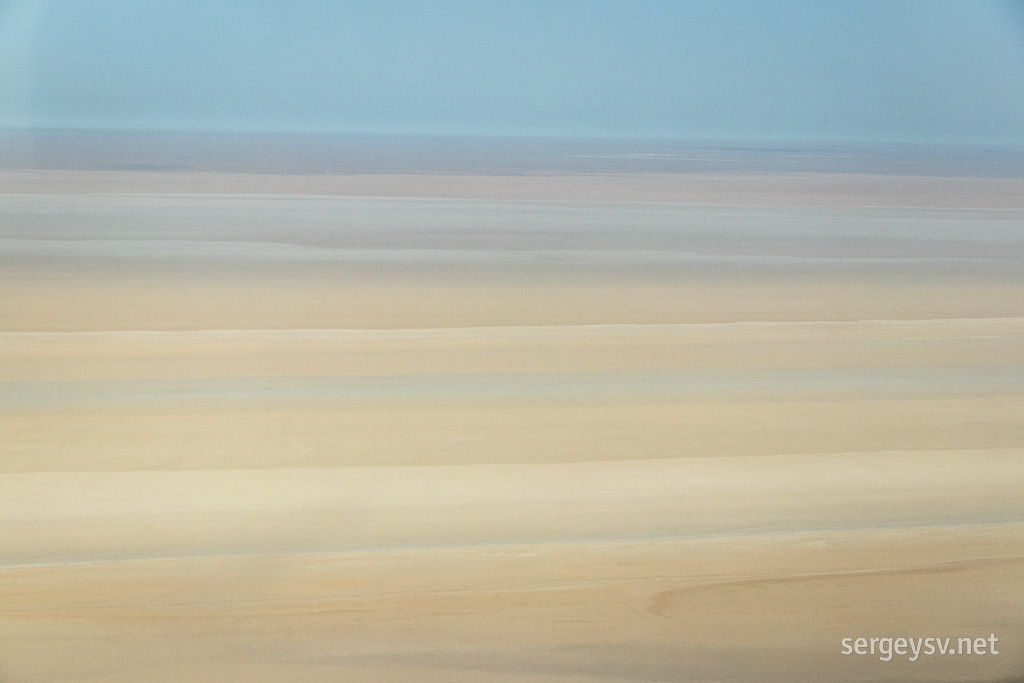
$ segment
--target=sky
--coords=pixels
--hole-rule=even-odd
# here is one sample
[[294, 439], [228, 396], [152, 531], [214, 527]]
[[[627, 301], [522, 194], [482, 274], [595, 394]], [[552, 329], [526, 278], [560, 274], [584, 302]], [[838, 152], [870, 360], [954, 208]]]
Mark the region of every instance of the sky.
[[322, 132], [356, 134], [503, 135], [698, 139], [973, 143], [1024, 146], [1024, 0], [946, 2], [942, 0], [785, 1], [531, 0], [502, 1], [178, 0], [0, 0], [0, 127]]

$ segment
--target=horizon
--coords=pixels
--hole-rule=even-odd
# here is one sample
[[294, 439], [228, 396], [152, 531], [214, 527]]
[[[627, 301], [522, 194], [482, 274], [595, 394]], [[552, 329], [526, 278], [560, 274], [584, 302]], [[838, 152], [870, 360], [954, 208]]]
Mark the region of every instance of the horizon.
[[247, 172], [252, 173], [453, 173], [461, 175], [517, 175], [535, 173], [764, 173], [807, 172], [1024, 178], [1024, 148], [966, 143], [889, 143], [841, 141], [724, 140], [652, 138], [589, 138], [578, 136], [516, 136], [392, 134], [388, 135], [293, 132], [148, 130], [0, 129], [0, 169]]

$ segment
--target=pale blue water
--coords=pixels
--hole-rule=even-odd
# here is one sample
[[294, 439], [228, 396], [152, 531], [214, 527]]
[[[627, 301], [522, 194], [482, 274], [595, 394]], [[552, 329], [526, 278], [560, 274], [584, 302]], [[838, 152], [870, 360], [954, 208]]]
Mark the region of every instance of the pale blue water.
[[0, 382], [0, 406], [10, 409], [60, 405], [145, 404], [168, 402], [276, 401], [342, 401], [525, 400], [576, 400], [633, 397], [666, 399], [742, 395], [814, 394], [871, 392], [872, 397], [940, 392], [1017, 391], [1024, 386], [1024, 365], [998, 366], [987, 365], [867, 368], [715, 369], [628, 372], [476, 374], [419, 374], [413, 375], [166, 379], [59, 382]]

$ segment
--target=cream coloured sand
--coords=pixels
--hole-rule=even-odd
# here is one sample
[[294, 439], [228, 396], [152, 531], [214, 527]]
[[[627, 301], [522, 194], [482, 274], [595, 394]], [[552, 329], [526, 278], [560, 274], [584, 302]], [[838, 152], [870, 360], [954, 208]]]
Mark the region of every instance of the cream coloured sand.
[[[1024, 241], [1016, 181], [842, 176], [483, 178], [7, 172], [0, 208], [0, 681], [1011, 681], [1024, 670]], [[988, 637], [998, 637], [998, 655], [843, 656], [845, 637]]]

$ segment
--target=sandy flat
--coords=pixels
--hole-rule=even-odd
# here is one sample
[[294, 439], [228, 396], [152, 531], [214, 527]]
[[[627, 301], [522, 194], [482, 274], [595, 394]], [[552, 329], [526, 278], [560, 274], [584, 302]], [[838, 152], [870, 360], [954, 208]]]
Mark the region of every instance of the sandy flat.
[[[1019, 670], [1022, 562], [1019, 524], [793, 534], [728, 535], [702, 538], [488, 545], [371, 551], [237, 555], [32, 566], [3, 569], [5, 675], [14, 680], [184, 680], [194, 676], [231, 680], [421, 680], [570, 681], [593, 680], [765, 680], [918, 681], [1007, 680]], [[998, 656], [923, 656], [915, 660], [841, 655], [841, 639], [862, 636], [990, 636], [1000, 637]]]
[[[1013, 681], [1024, 672], [1024, 212], [1020, 180], [841, 175], [398, 176], [0, 171], [0, 681], [818, 681]], [[972, 638], [998, 636], [999, 655], [843, 656], [843, 637]]]

